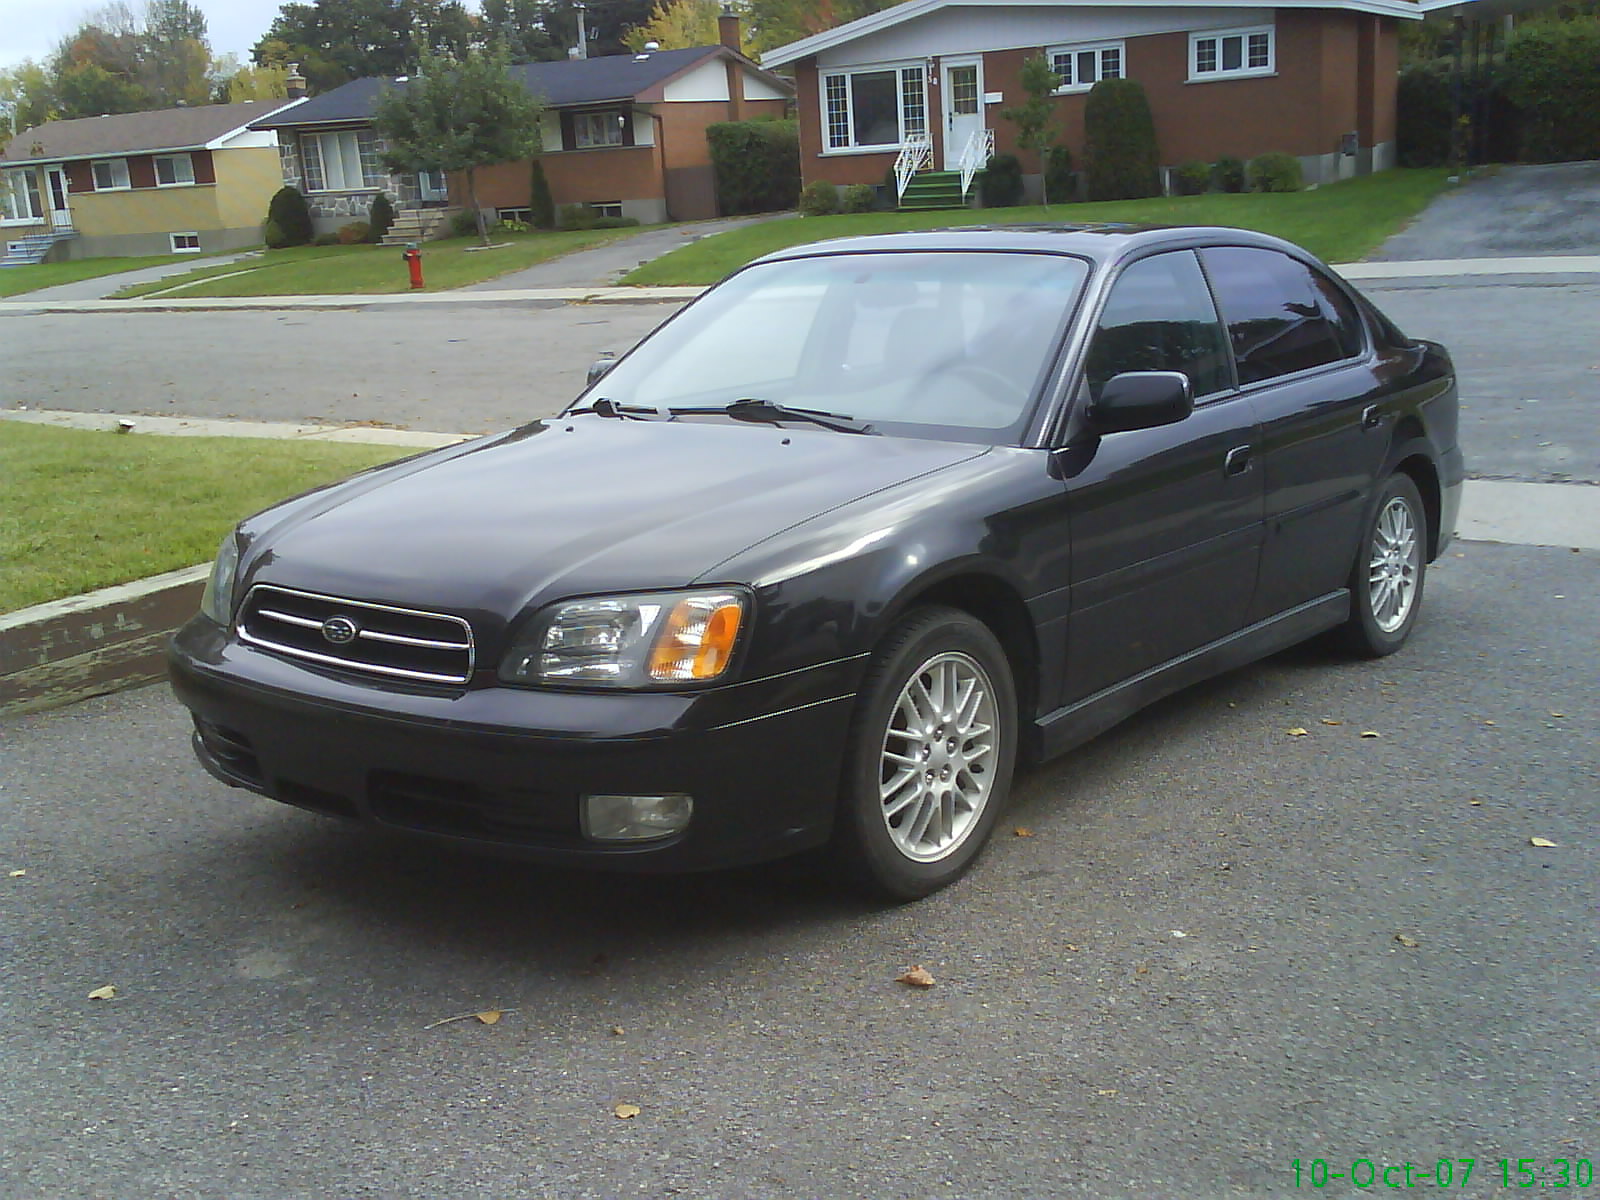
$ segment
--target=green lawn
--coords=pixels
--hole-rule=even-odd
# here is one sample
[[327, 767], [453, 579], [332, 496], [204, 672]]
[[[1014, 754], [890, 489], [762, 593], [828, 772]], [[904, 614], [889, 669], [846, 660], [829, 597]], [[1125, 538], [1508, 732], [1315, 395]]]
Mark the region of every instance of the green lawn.
[[210, 560], [222, 535], [239, 519], [282, 498], [411, 452], [397, 447], [230, 438], [187, 438], [64, 429], [0, 419], [0, 478], [4, 478], [6, 501], [0, 512], [0, 613]]
[[[135, 285], [116, 293], [120, 299], [166, 292], [189, 280], [210, 280], [169, 292], [173, 298], [239, 296], [370, 294], [409, 292], [409, 277], [401, 248], [363, 244], [350, 246], [301, 247], [265, 252], [255, 259], [205, 268], [148, 285]], [[426, 291], [442, 291], [489, 280], [571, 252], [640, 232], [646, 226], [618, 229], [494, 234], [495, 247], [479, 250], [476, 238], [452, 238], [421, 245]]]
[[0, 296], [10, 296], [67, 283], [150, 267], [196, 260], [192, 254], [93, 258], [63, 262], [55, 262], [9, 268], [0, 271]]
[[1216, 194], [1131, 201], [1022, 207], [976, 211], [889, 212], [806, 218], [747, 226], [698, 241], [639, 267], [621, 281], [632, 285], [692, 285], [713, 283], [756, 257], [793, 245], [829, 238], [959, 225], [1096, 221], [1225, 225], [1265, 232], [1299, 243], [1329, 262], [1357, 261], [1408, 222], [1447, 186], [1447, 168], [1385, 171], [1308, 191], [1285, 194]]

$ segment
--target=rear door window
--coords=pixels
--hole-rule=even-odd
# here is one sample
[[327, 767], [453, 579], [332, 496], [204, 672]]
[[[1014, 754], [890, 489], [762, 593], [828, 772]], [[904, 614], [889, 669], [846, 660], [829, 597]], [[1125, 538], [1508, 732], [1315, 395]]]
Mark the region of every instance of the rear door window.
[[1353, 305], [1331, 279], [1296, 259], [1274, 250], [1248, 247], [1215, 247], [1202, 250], [1201, 254], [1227, 328], [1242, 385], [1318, 367], [1355, 356], [1362, 351], [1361, 323]]

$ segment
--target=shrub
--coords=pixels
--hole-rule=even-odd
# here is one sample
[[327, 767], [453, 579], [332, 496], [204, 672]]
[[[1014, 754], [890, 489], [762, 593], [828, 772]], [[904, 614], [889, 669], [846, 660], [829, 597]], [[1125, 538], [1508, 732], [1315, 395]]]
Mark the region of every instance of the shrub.
[[1520, 114], [1520, 158], [1529, 161], [1568, 161], [1600, 157], [1600, 16], [1580, 16], [1565, 20], [1536, 19], [1518, 27], [1507, 48], [1503, 68], [1506, 94]]
[[820, 216], [835, 213], [839, 207], [839, 190], [832, 182], [824, 180], [814, 180], [803, 188], [799, 197], [797, 206], [801, 216]]
[[592, 219], [589, 227], [596, 229], [610, 229], [636, 227], [641, 224], [638, 218], [626, 216], [597, 216]]
[[801, 191], [798, 123], [792, 120], [758, 119], [714, 124], [708, 127], [706, 135], [713, 168], [715, 190], [720, 211], [725, 215], [783, 210], [795, 207]]
[[1172, 179], [1175, 191], [1180, 195], [1198, 195], [1206, 192], [1210, 184], [1212, 173], [1212, 166], [1206, 162], [1192, 161], [1181, 164], [1172, 170]]
[[1076, 185], [1071, 152], [1066, 146], [1057, 144], [1050, 147], [1045, 158], [1044, 181], [1046, 197], [1053, 203], [1075, 199]]
[[1022, 169], [1020, 161], [1014, 154], [999, 154], [989, 159], [980, 178], [979, 189], [981, 202], [984, 207], [1011, 207], [1021, 203], [1023, 194]]
[[1255, 192], [1282, 193], [1300, 191], [1303, 182], [1301, 164], [1295, 156], [1282, 152], [1269, 152], [1252, 159], [1249, 165], [1248, 174], [1251, 190]]
[[496, 232], [513, 233], [528, 233], [531, 227], [528, 223], [516, 219], [502, 218], [496, 222], [493, 228]]
[[322, 247], [332, 246], [341, 244], [340, 238], [338, 233], [329, 231], [316, 235], [310, 242], [311, 245]]
[[593, 209], [581, 204], [569, 204], [560, 207], [558, 217], [558, 227], [564, 229], [592, 229], [599, 218]]
[[270, 249], [286, 248], [289, 244], [281, 228], [276, 221], [269, 218], [264, 223], [262, 233], [264, 244]]
[[454, 236], [463, 237], [474, 236], [478, 235], [477, 211], [473, 209], [464, 209], [452, 215], [450, 222], [451, 231]]
[[350, 245], [364, 243], [370, 240], [371, 227], [369, 223], [364, 221], [354, 221], [340, 227], [336, 236], [339, 244]]
[[844, 188], [840, 196], [840, 210], [846, 213], [862, 213], [871, 211], [875, 206], [876, 195], [873, 187], [868, 184], [852, 184]]
[[1451, 152], [1451, 87], [1449, 66], [1445, 63], [1428, 63], [1407, 67], [1400, 73], [1397, 90], [1396, 153], [1400, 165], [1408, 167], [1436, 166], [1448, 163]]
[[369, 235], [368, 240], [374, 243], [380, 242], [392, 225], [396, 214], [391, 202], [385, 193], [379, 191], [368, 211]]
[[1214, 162], [1211, 169], [1213, 182], [1219, 191], [1230, 193], [1239, 193], [1245, 191], [1246, 181], [1246, 164], [1238, 158], [1225, 156]]
[[267, 221], [276, 223], [281, 237], [280, 246], [303, 245], [311, 241], [313, 233], [312, 219], [305, 197], [293, 186], [285, 186], [274, 194], [269, 204]]
[[1084, 119], [1089, 199], [1094, 200], [1115, 200], [1151, 197], [1161, 195], [1158, 149], [1153, 120], [1143, 86], [1132, 79], [1104, 79], [1092, 86], [1085, 103]]
[[539, 229], [554, 229], [556, 224], [556, 210], [542, 163], [539, 158], [533, 158], [530, 170], [530, 205], [532, 224]]

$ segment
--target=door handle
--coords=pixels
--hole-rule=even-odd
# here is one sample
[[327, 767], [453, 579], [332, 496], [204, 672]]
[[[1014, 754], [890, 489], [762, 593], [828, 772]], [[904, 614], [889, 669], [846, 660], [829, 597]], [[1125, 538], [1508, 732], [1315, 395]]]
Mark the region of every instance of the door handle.
[[1246, 445], [1233, 448], [1226, 455], [1224, 467], [1225, 476], [1238, 476], [1249, 470], [1252, 460], [1252, 448]]
[[1378, 405], [1369, 405], [1363, 410], [1361, 420], [1361, 429], [1366, 430], [1375, 429], [1382, 425], [1384, 418], [1384, 413]]

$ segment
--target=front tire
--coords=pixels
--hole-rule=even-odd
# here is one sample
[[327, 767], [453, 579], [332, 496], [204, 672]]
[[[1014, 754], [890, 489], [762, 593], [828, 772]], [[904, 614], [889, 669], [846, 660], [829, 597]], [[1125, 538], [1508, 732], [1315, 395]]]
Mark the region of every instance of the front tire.
[[1408, 475], [1398, 472], [1387, 479], [1379, 491], [1365, 526], [1363, 539], [1349, 581], [1353, 610], [1343, 633], [1346, 646], [1359, 656], [1375, 658], [1394, 653], [1404, 644], [1416, 622], [1422, 602], [1426, 569], [1426, 547], [1429, 533], [1427, 517], [1417, 487]]
[[890, 632], [873, 657], [851, 733], [837, 840], [838, 852], [857, 879], [879, 894], [901, 901], [924, 897], [958, 879], [978, 856], [1005, 805], [1017, 751], [1017, 712], [1012, 668], [989, 627], [962, 610], [941, 607], [915, 610]]

